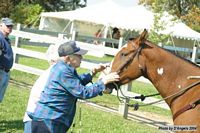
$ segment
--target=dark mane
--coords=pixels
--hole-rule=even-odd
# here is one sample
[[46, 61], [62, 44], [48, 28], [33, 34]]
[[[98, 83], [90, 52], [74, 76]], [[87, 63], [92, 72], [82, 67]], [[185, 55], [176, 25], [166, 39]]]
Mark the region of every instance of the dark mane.
[[179, 55], [178, 55], [172, 51], [167, 49], [165, 49], [161, 47], [162, 49], [173, 54], [174, 55], [179, 58], [182, 59], [187, 62], [198, 67], [199, 69], [200, 67], [200, 66], [199, 66], [193, 62]]
[[154, 44], [154, 43], [151, 42], [147, 40], [148, 43], [153, 44], [153, 45], [162, 49], [172, 54], [181, 59], [182, 59], [187, 62], [199, 68], [200, 68], [200, 66], [199, 66], [193, 62], [192, 62], [189, 60], [185, 58], [180, 56], [180, 55], [175, 54], [173, 51], [166, 49], [164, 49], [164, 48]]

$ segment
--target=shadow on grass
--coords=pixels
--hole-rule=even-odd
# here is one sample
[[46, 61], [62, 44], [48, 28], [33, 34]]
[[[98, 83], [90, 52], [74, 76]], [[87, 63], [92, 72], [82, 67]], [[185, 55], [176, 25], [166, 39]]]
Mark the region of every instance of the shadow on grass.
[[23, 130], [24, 126], [22, 120], [0, 120], [0, 132], [10, 131], [8, 132], [18, 130]]

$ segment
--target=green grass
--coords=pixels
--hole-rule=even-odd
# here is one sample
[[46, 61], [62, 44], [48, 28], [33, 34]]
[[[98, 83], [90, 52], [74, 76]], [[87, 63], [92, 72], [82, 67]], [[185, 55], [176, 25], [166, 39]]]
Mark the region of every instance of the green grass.
[[0, 132], [9, 133], [22, 133], [23, 131], [23, 123], [22, 121], [25, 110], [27, 103], [30, 91], [31, 90], [21, 88], [17, 86], [10, 84], [9, 85], [2, 103], [0, 103]]
[[35, 81], [36, 81], [39, 76], [31, 74], [16, 70], [12, 70], [11, 73], [11, 79], [16, 80], [16, 81], [21, 82], [27, 84], [33, 85]]
[[45, 53], [48, 48], [47, 47], [43, 47], [39, 46], [41, 47], [37, 46], [25, 45], [20, 45], [20, 47], [26, 49], [34, 51], [41, 52]]
[[34, 58], [28, 57], [20, 57], [18, 63], [21, 64], [32, 67], [45, 70], [46, 69], [50, 66], [49, 65], [48, 61]]
[[[142, 82], [137, 81], [133, 81], [132, 84], [132, 90], [130, 91], [134, 91], [133, 92], [145, 95], [149, 95], [158, 93], [158, 92], [154, 86], [150, 84], [146, 84]], [[158, 96], [154, 96], [154, 98], [158, 98], [161, 99], [161, 97], [159, 94]]]
[[108, 62], [111, 62], [113, 60], [113, 56], [106, 55], [102, 58], [103, 57], [96, 57], [88, 55], [84, 55], [83, 58], [84, 59], [90, 60], [93, 61]]
[[[78, 106], [77, 111], [74, 122], [75, 122], [75, 127], [70, 128], [70, 132], [72, 130], [76, 133], [82, 130], [83, 133], [118, 133], [131, 132], [134, 130], [135, 133], [142, 133], [146, 132], [151, 133], [162, 133], [158, 129], [150, 127], [146, 125], [133, 121], [125, 119], [124, 119], [120, 116], [119, 115], [107, 112], [104, 112], [89, 106], [82, 103], [81, 105], [79, 102]], [[30, 91], [30, 89], [25, 89], [24, 87], [20, 87], [14, 84], [10, 83], [3, 101], [0, 105], [0, 132], [7, 133], [23, 133], [23, 118], [27, 103]], [[80, 111], [80, 107], [81, 109], [81, 114]]]
[[[156, 129], [137, 122], [125, 119], [124, 119], [120, 116], [116, 114], [105, 112], [103, 112], [92, 107], [82, 104], [80, 105], [78, 106], [77, 115], [75, 119], [75, 123], [76, 125], [74, 129], [72, 128], [75, 132], [82, 130], [83, 133], [134, 133], [132, 132], [137, 133], [160, 133], [162, 132]], [[80, 116], [81, 118], [81, 124], [83, 125], [80, 125]], [[81, 114], [80, 111], [80, 107], [81, 105]]]

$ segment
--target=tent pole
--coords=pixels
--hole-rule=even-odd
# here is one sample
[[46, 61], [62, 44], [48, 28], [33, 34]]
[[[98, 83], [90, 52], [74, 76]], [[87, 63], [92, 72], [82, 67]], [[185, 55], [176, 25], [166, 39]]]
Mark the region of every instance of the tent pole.
[[[105, 27], [104, 32], [104, 36], [102, 37], [107, 38], [108, 31], [108, 27], [110, 26], [107, 25], [105, 26], [103, 27]], [[105, 42], [103, 42], [103, 46], [105, 46]]]
[[41, 16], [40, 21], [39, 30], [43, 30], [44, 26], [44, 23], [45, 17]]
[[194, 45], [192, 54], [192, 58], [191, 61], [195, 63], [197, 50], [197, 45]]
[[[65, 31], [69, 26], [71, 22], [70, 20], [62, 31], [62, 32], [66, 32]], [[71, 30], [71, 29], [70, 28], [70, 30]]]
[[[171, 40], [174, 48], [176, 47], [172, 36], [170, 35]], [[174, 50], [177, 55], [177, 52], [175, 48]]]
[[71, 22], [70, 34], [72, 34], [74, 30], [74, 21], [71, 21]]

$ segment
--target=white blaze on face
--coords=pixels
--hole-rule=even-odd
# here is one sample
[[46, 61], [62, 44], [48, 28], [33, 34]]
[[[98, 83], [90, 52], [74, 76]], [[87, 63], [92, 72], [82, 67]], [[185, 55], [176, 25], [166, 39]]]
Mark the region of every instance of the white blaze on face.
[[159, 68], [158, 67], [157, 72], [159, 75], [163, 75], [164, 69], [163, 68]]
[[122, 48], [127, 47], [127, 42], [125, 45], [124, 44]]

